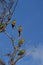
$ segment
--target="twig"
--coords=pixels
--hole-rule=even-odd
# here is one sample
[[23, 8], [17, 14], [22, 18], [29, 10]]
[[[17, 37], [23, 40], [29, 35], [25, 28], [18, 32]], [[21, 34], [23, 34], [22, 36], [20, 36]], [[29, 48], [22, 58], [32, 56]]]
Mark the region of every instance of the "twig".
[[25, 56], [18, 56], [18, 57], [14, 63], [16, 64], [20, 59], [24, 57]]
[[7, 38], [11, 39], [13, 48], [15, 48], [14, 44], [14, 40], [12, 36], [8, 34], [6, 30], [5, 31], [4, 33], [9, 37]]
[[17, 0], [15, 5], [14, 8], [13, 12], [11, 13], [13, 14], [17, 6], [18, 2], [18, 0]]

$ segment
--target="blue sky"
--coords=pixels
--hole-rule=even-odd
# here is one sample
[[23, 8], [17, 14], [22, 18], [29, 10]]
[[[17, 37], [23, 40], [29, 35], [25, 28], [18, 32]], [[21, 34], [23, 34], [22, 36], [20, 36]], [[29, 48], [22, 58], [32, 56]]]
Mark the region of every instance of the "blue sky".
[[[36, 51], [35, 52], [29, 55], [27, 54], [27, 56], [24, 57], [23, 59], [22, 59], [17, 63], [17, 65], [20, 65], [21, 64], [21, 65], [24, 65], [25, 64], [25, 65], [43, 65], [43, 58], [42, 57], [43, 57], [43, 0], [19, 0], [19, 2], [14, 15], [12, 16], [12, 19], [16, 19], [16, 24], [17, 26], [22, 25], [23, 27], [22, 37], [24, 37], [25, 38], [25, 45], [24, 46], [26, 48], [26, 50], [28, 50], [28, 54], [30, 50], [29, 49], [31, 48], [31, 51], [33, 48], [35, 44], [37, 48], [36, 48]], [[5, 53], [5, 50], [7, 52], [9, 51], [9, 46], [11, 48], [10, 43], [8, 37], [4, 34], [3, 33], [0, 33], [0, 50], [1, 52]], [[16, 32], [15, 31], [17, 31], [15, 30], [14, 32], [11, 31], [10, 26], [9, 26], [10, 24], [8, 25], [7, 30], [9, 34], [11, 34], [14, 35], [15, 32], [15, 35], [16, 35]], [[3, 57], [3, 59], [7, 59]], [[10, 28], [10, 31], [9, 31]], [[8, 28], [9, 27], [9, 29]], [[11, 32], [13, 32], [11, 33]], [[15, 37], [16, 37], [16, 36]], [[7, 50], [7, 51], [6, 50]], [[2, 57], [2, 56], [1, 57]]]

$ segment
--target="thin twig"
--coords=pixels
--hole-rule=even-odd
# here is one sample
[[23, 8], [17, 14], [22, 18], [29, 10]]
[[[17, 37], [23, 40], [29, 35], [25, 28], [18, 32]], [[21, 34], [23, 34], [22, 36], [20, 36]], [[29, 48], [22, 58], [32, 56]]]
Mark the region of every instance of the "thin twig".
[[18, 56], [18, 57], [14, 63], [16, 64], [20, 59], [24, 57], [25, 56]]
[[6, 30], [5, 31], [4, 33], [9, 37], [7, 38], [11, 39], [13, 48], [15, 48], [14, 44], [14, 40], [12, 36], [8, 34]]

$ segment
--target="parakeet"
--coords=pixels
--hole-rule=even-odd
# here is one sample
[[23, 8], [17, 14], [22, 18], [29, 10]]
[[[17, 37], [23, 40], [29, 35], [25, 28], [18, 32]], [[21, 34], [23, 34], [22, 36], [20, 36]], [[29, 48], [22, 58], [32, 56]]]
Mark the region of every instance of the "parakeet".
[[19, 37], [20, 37], [22, 30], [22, 26], [20, 26], [18, 27], [18, 31]]
[[20, 55], [24, 55], [25, 54], [25, 50], [19, 50], [21, 51], [17, 54]]
[[12, 27], [13, 29], [16, 23], [15, 19], [12, 23]]
[[3, 23], [1, 24], [0, 25], [0, 32], [4, 31], [5, 27], [5, 24]]
[[25, 40], [23, 38], [19, 40], [21, 41], [18, 42], [18, 46], [21, 47], [21, 46], [24, 42]]

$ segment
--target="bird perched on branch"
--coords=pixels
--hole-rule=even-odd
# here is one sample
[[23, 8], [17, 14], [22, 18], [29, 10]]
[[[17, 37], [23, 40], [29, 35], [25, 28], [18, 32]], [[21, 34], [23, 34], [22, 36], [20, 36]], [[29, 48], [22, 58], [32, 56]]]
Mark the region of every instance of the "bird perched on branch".
[[0, 32], [3, 32], [5, 29], [6, 25], [7, 24], [3, 23], [1, 24], [0, 25]]
[[25, 54], [25, 50], [20, 50], [18, 54], [19, 56], [20, 54], [20, 56]]
[[22, 27], [21, 24], [18, 28], [18, 33], [20, 38], [20, 36], [22, 31]]
[[12, 23], [12, 28], [14, 28], [16, 23], [16, 21], [15, 19]]
[[21, 46], [24, 42], [25, 40], [23, 38], [19, 40], [18, 45], [20, 48]]

